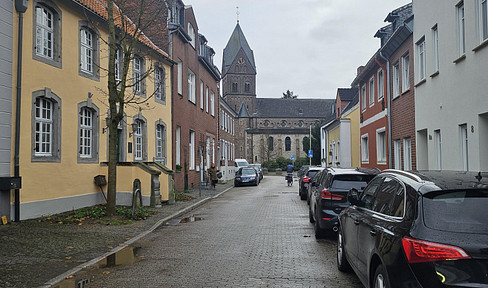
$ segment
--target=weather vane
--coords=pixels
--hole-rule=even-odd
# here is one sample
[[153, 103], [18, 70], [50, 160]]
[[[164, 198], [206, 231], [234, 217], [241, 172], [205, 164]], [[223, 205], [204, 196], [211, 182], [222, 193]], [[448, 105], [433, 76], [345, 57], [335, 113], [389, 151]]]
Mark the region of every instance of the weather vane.
[[239, 23], [239, 14], [240, 14], [239, 10], [239, 6], [236, 6], [237, 12], [236, 10], [237, 19], [237, 23]]

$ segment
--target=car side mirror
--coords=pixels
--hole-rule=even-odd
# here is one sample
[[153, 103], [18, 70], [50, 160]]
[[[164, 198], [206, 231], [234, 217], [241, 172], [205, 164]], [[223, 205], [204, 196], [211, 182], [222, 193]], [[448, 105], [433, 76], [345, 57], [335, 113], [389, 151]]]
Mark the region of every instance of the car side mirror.
[[357, 205], [359, 202], [359, 191], [357, 189], [353, 188], [348, 192], [347, 198], [349, 202], [353, 205]]

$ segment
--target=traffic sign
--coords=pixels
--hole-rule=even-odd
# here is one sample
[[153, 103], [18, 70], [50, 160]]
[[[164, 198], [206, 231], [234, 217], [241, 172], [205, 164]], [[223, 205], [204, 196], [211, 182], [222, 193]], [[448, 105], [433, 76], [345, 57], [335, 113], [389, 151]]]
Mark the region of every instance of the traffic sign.
[[291, 160], [293, 160], [295, 159], [294, 155], [291, 155], [290, 159], [291, 157]]
[[313, 158], [313, 150], [309, 150], [308, 152], [308, 156], [309, 158]]

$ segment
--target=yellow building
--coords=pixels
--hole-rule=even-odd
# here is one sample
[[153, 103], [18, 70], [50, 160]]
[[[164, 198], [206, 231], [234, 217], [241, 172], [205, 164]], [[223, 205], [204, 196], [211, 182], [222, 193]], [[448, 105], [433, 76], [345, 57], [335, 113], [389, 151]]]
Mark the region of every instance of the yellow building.
[[360, 117], [358, 101], [358, 93], [357, 88], [339, 88], [336, 97], [335, 111], [336, 117], [321, 127], [321, 138], [322, 166], [334, 167], [351, 168], [360, 167], [360, 150], [359, 129]]
[[[20, 193], [20, 219], [33, 218], [98, 204], [105, 202], [101, 189], [94, 181], [96, 175], [107, 175], [108, 133], [106, 122], [108, 114], [108, 57], [106, 12], [99, 1], [65, 0], [28, 0], [28, 7], [23, 16], [21, 80], [21, 110], [19, 163], [22, 186]], [[171, 171], [164, 167], [172, 167], [171, 110], [171, 87], [170, 74], [172, 62], [167, 54], [143, 37], [136, 47], [128, 79], [142, 79], [125, 92], [134, 94], [136, 99], [147, 100], [141, 105], [126, 105], [124, 119], [115, 133], [119, 134], [117, 177], [117, 205], [131, 205], [133, 184], [135, 179], [140, 179], [144, 205], [160, 205], [161, 201], [168, 200], [171, 183]], [[14, 13], [14, 44], [19, 37], [18, 20], [20, 13]], [[117, 61], [116, 69], [120, 70], [122, 61]], [[14, 60], [19, 47], [14, 47]], [[18, 64], [14, 61], [14, 76]], [[12, 200], [12, 207], [18, 204]], [[18, 82], [15, 76], [12, 83]], [[149, 71], [148, 77], [142, 76]], [[104, 192], [107, 186], [102, 186]]]

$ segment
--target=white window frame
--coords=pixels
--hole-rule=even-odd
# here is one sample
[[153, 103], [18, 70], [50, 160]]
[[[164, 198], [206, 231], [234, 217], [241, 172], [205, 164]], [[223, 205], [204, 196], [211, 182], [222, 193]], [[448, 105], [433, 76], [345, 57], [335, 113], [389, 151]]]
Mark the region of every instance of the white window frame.
[[191, 170], [195, 170], [195, 131], [191, 130], [189, 132], [189, 169]]
[[183, 95], [183, 64], [181, 60], [179, 58], [177, 61], [177, 90], [178, 94]]
[[189, 69], [188, 72], [188, 100], [193, 103], [196, 104], [196, 77], [194, 72]]
[[367, 99], [366, 96], [366, 85], [363, 85], [361, 88], [361, 97], [362, 111], [365, 111], [367, 106], [366, 99]]
[[384, 74], [383, 69], [379, 69], [377, 73], [378, 85], [377, 84], [378, 90], [378, 102], [380, 102], [380, 100], [384, 98]]
[[405, 54], [407, 55], [402, 56], [401, 60], [402, 64], [402, 91], [400, 92], [404, 93], [410, 89], [410, 63], [409, 54]]
[[54, 60], [54, 52], [55, 30], [55, 15], [48, 9], [39, 5], [36, 9], [36, 47], [35, 51], [37, 56], [43, 57], [49, 59]]
[[79, 130], [80, 128], [79, 135], [79, 158], [92, 158], [93, 147], [94, 129], [93, 125], [95, 120], [93, 119], [94, 113], [92, 110], [86, 107], [82, 107], [79, 116]]
[[204, 83], [202, 80], [200, 83], [200, 109], [203, 110], [204, 108]]
[[40, 97], [36, 99], [35, 106], [35, 151], [35, 156], [45, 157], [49, 157], [53, 156], [52, 152], [54, 143], [53, 142], [53, 121], [54, 105], [53, 101], [45, 98]]
[[194, 28], [192, 24], [188, 22], [188, 35], [189, 35], [191, 39], [190, 43], [193, 48], [195, 48], [196, 42], [195, 32]]
[[387, 156], [387, 150], [386, 143], [387, 141], [385, 128], [381, 128], [376, 130], [376, 139], [377, 159], [377, 164], [386, 164]]
[[425, 39], [423, 38], [417, 42], [416, 46], [418, 63], [417, 63], [418, 68], [417, 72], [419, 81], [424, 80], [426, 77], [426, 64]]
[[402, 144], [401, 140], [395, 140], [394, 143], [394, 169], [401, 170], [402, 170], [401, 155], [402, 155], [401, 150]]
[[215, 94], [212, 90], [210, 93], [210, 112], [211, 116], [215, 116]]
[[369, 162], [369, 138], [368, 134], [365, 134], [361, 136], [361, 163], [366, 164], [370, 163]]
[[143, 146], [144, 148], [143, 122], [140, 120], [136, 120], [137, 127], [135, 131], [133, 132], [134, 144], [134, 160], [137, 161], [142, 161], [144, 156], [144, 151]]
[[487, 40], [488, 40], [488, 0], [477, 0], [478, 4], [478, 19], [479, 35], [480, 43], [482, 43]]
[[392, 67], [392, 77], [393, 75], [392, 84], [392, 89], [393, 97], [398, 97], [400, 94], [400, 71], [399, 62], [396, 62]]
[[94, 44], [95, 38], [93, 34], [88, 28], [84, 27], [80, 29], [80, 67], [81, 71], [89, 74], [93, 74], [93, 69], [94, 49]]
[[465, 12], [464, 1], [461, 1], [457, 6], [456, 4], [457, 18], [458, 46], [459, 56], [463, 56], [465, 54], [466, 50], [466, 41], [465, 20]]
[[407, 137], [403, 139], [403, 148], [404, 148], [403, 152], [404, 164], [404, 170], [409, 171], [407, 170], [412, 170], [412, 157], [411, 138], [409, 137]]
[[435, 150], [436, 164], [436, 168], [437, 170], [441, 170], [442, 168], [442, 141], [441, 130], [434, 130], [434, 140]]
[[373, 106], [375, 101], [374, 100], [374, 90], [375, 92], [374, 83], [374, 76], [372, 76], [369, 80], [368, 84], [369, 90], [369, 99], [368, 106], [371, 107]]
[[166, 129], [165, 125], [160, 124], [156, 124], [156, 157], [158, 158], [162, 158], [166, 157], [166, 152], [165, 154], [166, 148], [166, 139], [165, 135], [166, 133]]
[[437, 24], [432, 28], [432, 32], [433, 58], [433, 67], [434, 71], [432, 72], [438, 72], [439, 70], [439, 44], [438, 46], [439, 39], [438, 30], [438, 26]]
[[118, 46], [117, 49], [115, 52], [115, 59], [114, 63], [115, 75], [115, 79], [118, 85], [121, 80], [120, 74], [121, 70], [120, 72], [121, 65], [120, 67], [121, 59], [121, 50]]
[[142, 56], [134, 55], [133, 60], [133, 90], [134, 94], [139, 94], [137, 95], [143, 94], [143, 83], [144, 63], [144, 59]]
[[156, 67], [154, 72], [155, 92], [155, 99], [161, 101], [161, 102], [165, 102], [165, 71], [163, 67]]
[[460, 152], [461, 150], [461, 157], [463, 168], [462, 166], [463, 171], [468, 171], [469, 167], [469, 163], [468, 159], [469, 155], [468, 150], [468, 133], [467, 124], [463, 124], [459, 126], [461, 146]]

